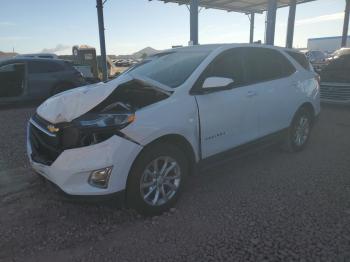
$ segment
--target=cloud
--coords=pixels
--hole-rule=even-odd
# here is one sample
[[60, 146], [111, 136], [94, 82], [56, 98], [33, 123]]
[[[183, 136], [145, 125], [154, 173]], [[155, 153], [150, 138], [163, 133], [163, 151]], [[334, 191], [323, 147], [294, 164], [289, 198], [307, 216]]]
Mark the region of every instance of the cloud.
[[5, 21], [0, 21], [0, 26], [5, 26], [3, 27], [10, 26], [14, 26], [15, 24], [16, 23]]
[[315, 17], [305, 19], [301, 19], [296, 21], [296, 25], [302, 25], [318, 23], [323, 22], [329, 21], [340, 20], [344, 19], [344, 13], [342, 12], [338, 12], [340, 13], [336, 13], [327, 15], [323, 15]]
[[53, 53], [58, 52], [65, 51], [71, 48], [71, 47], [66, 45], [60, 44], [59, 43], [56, 47], [52, 48], [45, 48], [40, 52], [45, 53]]

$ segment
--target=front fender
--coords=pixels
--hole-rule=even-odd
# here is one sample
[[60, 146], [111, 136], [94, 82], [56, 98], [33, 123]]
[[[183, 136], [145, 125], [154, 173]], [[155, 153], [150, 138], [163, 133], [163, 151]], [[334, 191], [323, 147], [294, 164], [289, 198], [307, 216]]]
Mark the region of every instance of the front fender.
[[147, 145], [159, 138], [168, 135], [179, 135], [186, 139], [191, 144], [197, 161], [199, 158], [199, 124], [197, 107], [194, 98], [194, 97], [189, 96], [179, 98], [173, 97], [142, 109], [136, 112], [136, 119], [133, 123], [122, 130], [123, 133], [143, 146]]

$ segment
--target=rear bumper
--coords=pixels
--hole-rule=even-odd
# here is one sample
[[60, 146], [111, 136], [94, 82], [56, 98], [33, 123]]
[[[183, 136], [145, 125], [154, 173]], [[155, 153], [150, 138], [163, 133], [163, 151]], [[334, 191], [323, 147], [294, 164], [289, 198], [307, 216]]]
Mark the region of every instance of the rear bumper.
[[[62, 152], [54, 162], [50, 166], [35, 162], [32, 158], [32, 149], [29, 137], [29, 129], [27, 135], [27, 152], [31, 165], [35, 171], [59, 187], [65, 193], [69, 195], [89, 196], [106, 195], [113, 194], [125, 189], [128, 175], [133, 162], [142, 149], [141, 146], [118, 136], [113, 136], [104, 142], [90, 146], [66, 150]], [[113, 166], [107, 188], [98, 188], [89, 184], [88, 181], [91, 172], [96, 170]]]

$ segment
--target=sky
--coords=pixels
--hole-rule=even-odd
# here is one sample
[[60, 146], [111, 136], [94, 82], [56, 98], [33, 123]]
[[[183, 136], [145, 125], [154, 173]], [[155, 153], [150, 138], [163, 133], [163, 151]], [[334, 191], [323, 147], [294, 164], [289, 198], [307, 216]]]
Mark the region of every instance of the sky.
[[[96, 47], [99, 53], [99, 42], [96, 5], [96, 0], [0, 0], [0, 51], [10, 52], [14, 49], [17, 53], [29, 53], [45, 51], [60, 54], [71, 54], [71, 46], [85, 44]], [[158, 49], [167, 49], [174, 45], [187, 45], [189, 40], [189, 12], [186, 6], [180, 6], [176, 4], [165, 4], [161, 1], [135, 0], [107, 0], [104, 7], [106, 43], [107, 54], [130, 54], [148, 46]], [[319, 0], [297, 5], [294, 47], [306, 47], [308, 38], [332, 36], [340, 36], [342, 32], [345, 3], [345, 0]], [[245, 14], [206, 9], [202, 9], [199, 15], [199, 44], [216, 43], [240, 43], [247, 42], [249, 38], [249, 19]], [[280, 8], [277, 12], [275, 45], [284, 46], [285, 44], [288, 15], [288, 8]], [[255, 33], [254, 40], [264, 40], [265, 18], [265, 13], [255, 15]]]

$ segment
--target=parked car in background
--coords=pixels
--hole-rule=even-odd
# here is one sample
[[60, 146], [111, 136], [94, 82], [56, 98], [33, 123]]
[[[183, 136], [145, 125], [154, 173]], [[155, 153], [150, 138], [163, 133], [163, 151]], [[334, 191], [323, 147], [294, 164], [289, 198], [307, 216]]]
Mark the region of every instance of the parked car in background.
[[305, 53], [306, 56], [312, 65], [314, 69], [316, 72], [320, 72], [327, 64], [327, 56], [324, 52], [320, 51], [318, 51], [310, 50]]
[[344, 55], [350, 55], [350, 48], [342, 48], [336, 51], [332, 54], [331, 55], [329, 59], [331, 60], [335, 58], [337, 58]]
[[139, 61], [131, 59], [119, 59], [114, 61], [114, 65], [118, 67], [129, 67], [134, 65], [138, 63]]
[[0, 104], [8, 104], [16, 102], [25, 101], [43, 100], [55, 94], [75, 87], [84, 85], [86, 84], [80, 72], [79, 72], [68, 62], [63, 60], [48, 58], [17, 57], [12, 59], [2, 60], [0, 63]]
[[173, 206], [180, 194], [187, 177], [198, 164], [210, 163], [231, 153], [254, 145], [279, 140], [288, 151], [297, 152], [303, 150], [309, 140], [312, 125], [320, 112], [318, 77], [304, 55], [294, 50], [258, 45], [225, 45], [221, 44], [186, 47], [165, 51], [147, 58], [112, 81], [83, 87], [57, 95], [47, 100], [37, 109], [37, 113], [31, 118], [28, 130], [27, 149], [31, 164], [37, 172], [60, 187], [65, 193], [73, 195], [105, 195], [119, 193], [125, 195], [128, 205], [145, 214], [159, 214]]
[[30, 54], [21, 54], [16, 56], [16, 58], [43, 58], [54, 59], [58, 59], [58, 56], [56, 54], [48, 53], [34, 53]]
[[321, 100], [325, 102], [344, 104], [350, 104], [350, 53], [343, 52], [338, 55], [334, 56], [334, 58], [330, 60], [329, 64], [322, 70], [320, 74], [321, 78]]

